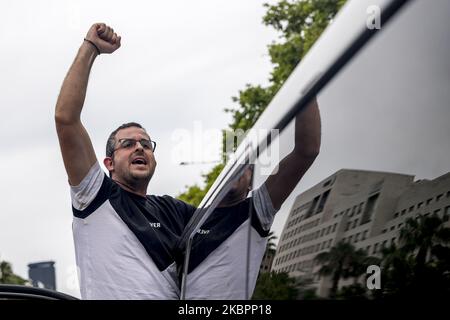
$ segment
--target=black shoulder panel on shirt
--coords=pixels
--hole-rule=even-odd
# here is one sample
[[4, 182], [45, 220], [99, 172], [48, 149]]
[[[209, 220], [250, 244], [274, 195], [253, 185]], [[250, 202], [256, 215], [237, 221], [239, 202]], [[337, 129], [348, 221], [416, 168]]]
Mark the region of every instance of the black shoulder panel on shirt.
[[105, 174], [102, 184], [96, 196], [92, 202], [83, 210], [78, 210], [72, 206], [72, 210], [75, 217], [83, 219], [87, 218], [88, 216], [96, 210], [107, 200], [108, 200], [110, 193], [111, 193], [112, 183], [109, 177]]
[[[252, 198], [248, 198], [233, 207], [216, 208], [207, 219], [195, 236], [192, 244], [188, 269], [188, 273], [192, 272], [204, 260], [240, 227], [245, 221], [249, 219], [249, 212], [251, 209], [251, 225], [262, 238], [267, 237], [269, 233], [269, 230], [264, 230], [252, 203]], [[242, 248], [247, 249], [247, 243], [242, 244]], [[246, 228], [244, 232], [248, 232]]]
[[216, 249], [224, 242], [249, 218], [250, 198], [249, 198], [235, 205], [230, 207], [216, 208], [206, 220], [198, 232], [194, 237], [191, 249], [188, 270], [188, 274], [192, 271]]
[[138, 196], [117, 187], [112, 192], [109, 201], [116, 212], [137, 238], [160, 271], [164, 270], [172, 264], [175, 260], [174, 250], [180, 236], [184, 227], [184, 216], [191, 214], [188, 207], [182, 206], [178, 200], [168, 196], [148, 196], [145, 198]]

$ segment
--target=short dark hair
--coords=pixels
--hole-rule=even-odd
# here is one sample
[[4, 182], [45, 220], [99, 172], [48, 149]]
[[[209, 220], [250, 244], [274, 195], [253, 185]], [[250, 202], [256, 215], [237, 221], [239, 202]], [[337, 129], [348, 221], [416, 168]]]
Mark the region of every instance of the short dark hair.
[[115, 141], [115, 137], [118, 131], [127, 128], [131, 127], [135, 127], [140, 128], [146, 131], [139, 123], [134, 122], [130, 122], [121, 125], [111, 133], [107, 141], [106, 148], [106, 157], [108, 157], [113, 158], [116, 140]]

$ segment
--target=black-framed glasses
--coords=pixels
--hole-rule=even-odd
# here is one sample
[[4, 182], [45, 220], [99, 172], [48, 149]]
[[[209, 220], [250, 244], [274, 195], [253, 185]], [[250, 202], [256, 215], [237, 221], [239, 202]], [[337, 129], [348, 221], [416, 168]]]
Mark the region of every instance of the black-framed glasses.
[[139, 142], [144, 149], [153, 151], [154, 152], [156, 148], [156, 142], [148, 139], [142, 139], [138, 140], [130, 138], [125, 138], [123, 139], [119, 139], [118, 141], [119, 145], [120, 146], [115, 149], [114, 148], [114, 152], [121, 148], [126, 149], [132, 148], [135, 147], [136, 143]]

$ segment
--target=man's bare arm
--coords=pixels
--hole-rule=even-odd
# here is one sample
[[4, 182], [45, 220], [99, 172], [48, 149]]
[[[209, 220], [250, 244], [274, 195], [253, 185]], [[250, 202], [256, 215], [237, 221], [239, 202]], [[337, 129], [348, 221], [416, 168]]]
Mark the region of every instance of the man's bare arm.
[[104, 24], [100, 23], [92, 26], [85, 37], [93, 43], [84, 40], [74, 61], [65, 78], [57, 102], [55, 112], [55, 120], [58, 137], [64, 163], [69, 179], [70, 185], [78, 185], [86, 175], [91, 167], [96, 162], [96, 158], [94, 150], [88, 134], [81, 122], [80, 117], [86, 94], [88, 80], [91, 68], [98, 54], [97, 48], [102, 53], [112, 53], [120, 47], [120, 39], [114, 31], [114, 30]]
[[321, 141], [321, 130], [320, 115], [318, 107], [317, 100], [313, 99], [305, 109], [296, 116], [295, 123], [295, 145], [294, 150], [279, 163], [277, 173], [270, 175], [265, 183], [275, 209], [279, 209], [283, 203], [315, 160], [319, 153]]

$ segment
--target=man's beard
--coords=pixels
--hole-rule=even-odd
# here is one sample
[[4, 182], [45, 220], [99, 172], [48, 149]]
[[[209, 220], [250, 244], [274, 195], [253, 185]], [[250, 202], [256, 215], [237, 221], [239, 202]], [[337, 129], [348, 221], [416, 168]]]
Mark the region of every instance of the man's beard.
[[132, 187], [136, 187], [147, 186], [151, 179], [154, 173], [154, 169], [146, 172], [146, 174], [137, 174], [130, 170], [127, 173], [124, 177], [125, 183]]

